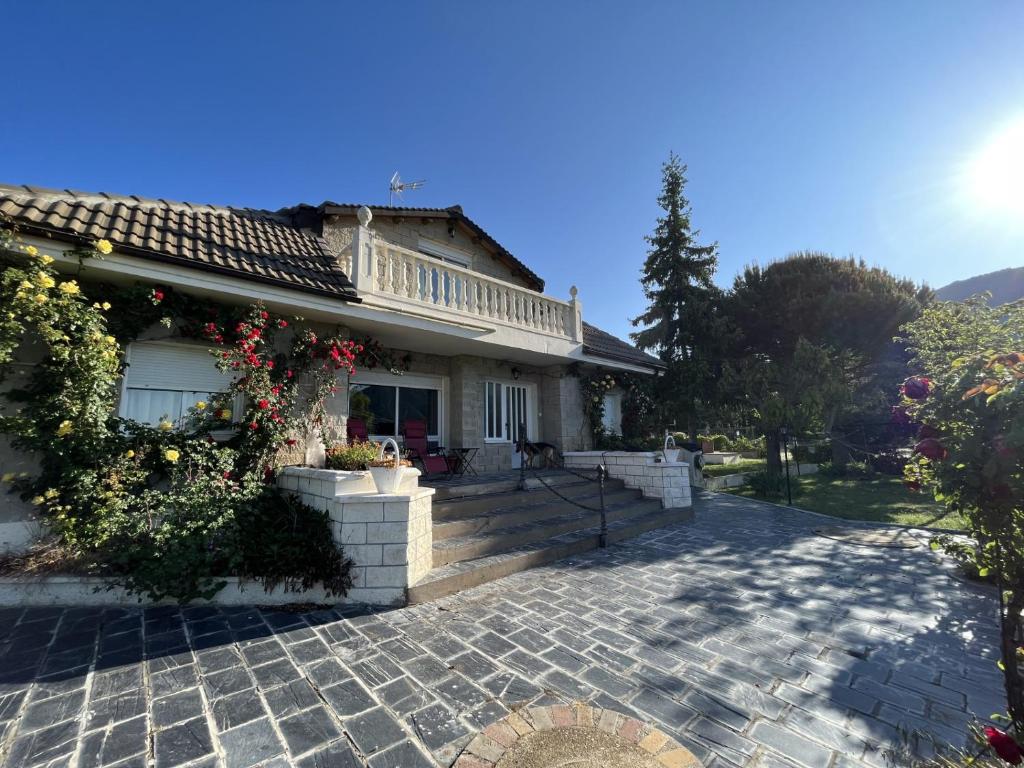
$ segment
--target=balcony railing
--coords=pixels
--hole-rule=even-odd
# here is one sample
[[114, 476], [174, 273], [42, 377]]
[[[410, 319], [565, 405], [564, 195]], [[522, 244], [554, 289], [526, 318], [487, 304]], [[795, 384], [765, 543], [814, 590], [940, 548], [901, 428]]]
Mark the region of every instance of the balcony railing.
[[581, 309], [573, 288], [570, 302], [553, 298], [487, 275], [441, 261], [383, 240], [361, 225], [355, 230], [351, 250], [342, 256], [342, 265], [351, 276], [359, 294], [364, 297], [377, 296], [444, 313], [452, 313], [468, 320], [476, 319], [581, 342]]

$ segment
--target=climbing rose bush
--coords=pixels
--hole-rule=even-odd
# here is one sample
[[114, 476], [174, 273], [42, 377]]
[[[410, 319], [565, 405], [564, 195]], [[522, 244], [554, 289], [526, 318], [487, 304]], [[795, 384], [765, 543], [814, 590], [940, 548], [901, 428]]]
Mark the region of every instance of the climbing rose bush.
[[[353, 372], [358, 344], [334, 336], [322, 337], [258, 306], [240, 309], [215, 307], [164, 287], [121, 290], [90, 299], [78, 282], [56, 273], [52, 258], [31, 247], [20, 247], [9, 230], [0, 229], [0, 252], [21, 252], [21, 256], [0, 265], [0, 379], [9, 385], [0, 416], [0, 431], [9, 436], [15, 448], [39, 456], [40, 472], [34, 477], [3, 476], [12, 489], [31, 502], [70, 554], [90, 571], [114, 576], [129, 589], [158, 599], [168, 596], [184, 600], [215, 595], [228, 575], [255, 578], [269, 588], [279, 583], [298, 588], [321, 582], [330, 593], [344, 594], [350, 584], [349, 566], [333, 543], [326, 515], [280, 495], [271, 482], [279, 453], [323, 421], [324, 401], [335, 390], [338, 371]], [[116, 416], [118, 381], [123, 367], [123, 344], [158, 320], [167, 328], [210, 341], [217, 364], [234, 378], [229, 391], [209, 402], [197, 401], [178, 424], [164, 419], [155, 428]], [[15, 376], [14, 355], [25, 340], [41, 344], [44, 354], [28, 376]], [[74, 254], [83, 259], [113, 251], [108, 241]], [[195, 317], [207, 312], [216, 319], [197, 327]]]
[[931, 490], [935, 498], [967, 519], [972, 541], [946, 536], [936, 541], [978, 575], [996, 583], [1000, 597], [1001, 657], [1010, 726], [1005, 735], [988, 734], [989, 746], [1010, 762], [1024, 734], [1024, 685], [1017, 662], [1024, 644], [1020, 620], [1024, 611], [1024, 356], [1024, 302], [992, 308], [979, 298], [964, 303], [940, 302], [926, 309], [920, 318], [904, 327], [905, 339], [913, 356], [911, 364], [921, 374], [906, 381], [901, 389], [902, 402], [898, 406], [916, 430], [915, 458], [906, 467], [907, 486]]

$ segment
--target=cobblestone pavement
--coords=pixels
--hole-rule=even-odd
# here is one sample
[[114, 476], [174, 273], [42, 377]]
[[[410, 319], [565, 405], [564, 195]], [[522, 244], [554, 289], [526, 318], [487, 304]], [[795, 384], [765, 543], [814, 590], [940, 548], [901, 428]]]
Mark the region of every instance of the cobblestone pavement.
[[927, 547], [907, 550], [855, 546], [812, 534], [821, 519], [720, 494], [699, 499], [697, 520], [646, 534], [627, 543], [507, 578], [428, 605], [374, 614], [168, 607], [145, 609], [0, 609], [0, 760], [8, 766], [267, 766], [407, 768], [450, 764], [474, 733], [527, 702], [545, 704], [583, 700], [655, 723], [714, 768], [733, 766], [838, 768], [885, 765], [880, 748], [901, 742], [900, 728], [922, 728], [942, 739], [962, 740], [968, 710], [987, 716], [1000, 709], [1000, 681], [995, 662], [994, 594], [956, 579]]

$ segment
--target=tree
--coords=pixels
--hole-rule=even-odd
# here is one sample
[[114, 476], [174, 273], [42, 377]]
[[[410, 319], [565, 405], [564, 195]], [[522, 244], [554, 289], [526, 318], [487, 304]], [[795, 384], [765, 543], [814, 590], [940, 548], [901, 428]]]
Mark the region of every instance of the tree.
[[893, 352], [893, 338], [901, 325], [917, 317], [932, 292], [855, 259], [838, 259], [824, 253], [802, 252], [763, 267], [749, 266], [737, 278], [727, 300], [727, 314], [734, 332], [724, 384], [731, 387], [736, 397], [756, 411], [768, 448], [768, 473], [776, 475], [781, 471], [778, 430], [785, 425], [795, 432], [813, 429], [831, 430], [843, 409], [852, 406], [854, 394], [878, 375]]
[[632, 320], [632, 324], [642, 329], [630, 335], [639, 348], [655, 352], [667, 365], [667, 370], [657, 383], [657, 399], [668, 417], [682, 420], [690, 432], [694, 432], [698, 416], [714, 391], [712, 384], [716, 361], [712, 349], [720, 324], [720, 290], [711, 283], [717, 267], [717, 243], [698, 245], [699, 231], [692, 228], [690, 205], [684, 194], [686, 167], [673, 152], [663, 166], [663, 187], [657, 203], [665, 213], [658, 220], [653, 234], [645, 238], [650, 246], [644, 265], [641, 281], [649, 306], [645, 312]]
[[965, 517], [973, 543], [949, 536], [938, 540], [942, 546], [999, 586], [1002, 667], [1013, 736], [1020, 742], [1024, 736], [1024, 688], [1018, 655], [1023, 640], [1021, 622], [1024, 611], [1024, 301], [992, 309], [981, 296], [964, 303], [942, 302], [926, 309], [920, 318], [904, 326], [912, 355], [912, 367], [919, 375], [907, 380], [902, 387], [902, 411], [916, 428], [915, 460], [906, 465], [907, 484], [912, 488], [929, 487], [938, 501]]

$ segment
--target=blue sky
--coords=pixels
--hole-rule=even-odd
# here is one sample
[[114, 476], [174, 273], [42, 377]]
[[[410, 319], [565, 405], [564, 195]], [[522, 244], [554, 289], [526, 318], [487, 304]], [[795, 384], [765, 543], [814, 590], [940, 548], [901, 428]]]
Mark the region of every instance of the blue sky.
[[982, 207], [966, 193], [961, 169], [1001, 126], [1024, 115], [1024, 4], [1007, 0], [987, 2], [549, 2], [321, 3], [5, 3], [5, 117], [0, 122], [0, 181], [269, 208], [307, 201], [386, 202], [389, 175], [428, 179], [425, 189], [406, 195], [406, 205], [462, 205], [467, 213], [547, 280], [549, 294], [565, 297], [576, 283], [589, 320], [623, 336], [644, 304], [638, 281], [647, 234], [654, 224], [661, 163], [672, 149], [690, 166], [688, 193], [703, 237], [720, 243], [719, 284], [728, 285], [745, 263], [767, 262], [803, 248], [857, 256], [933, 286], [994, 269], [1024, 265], [1023, 216]]

